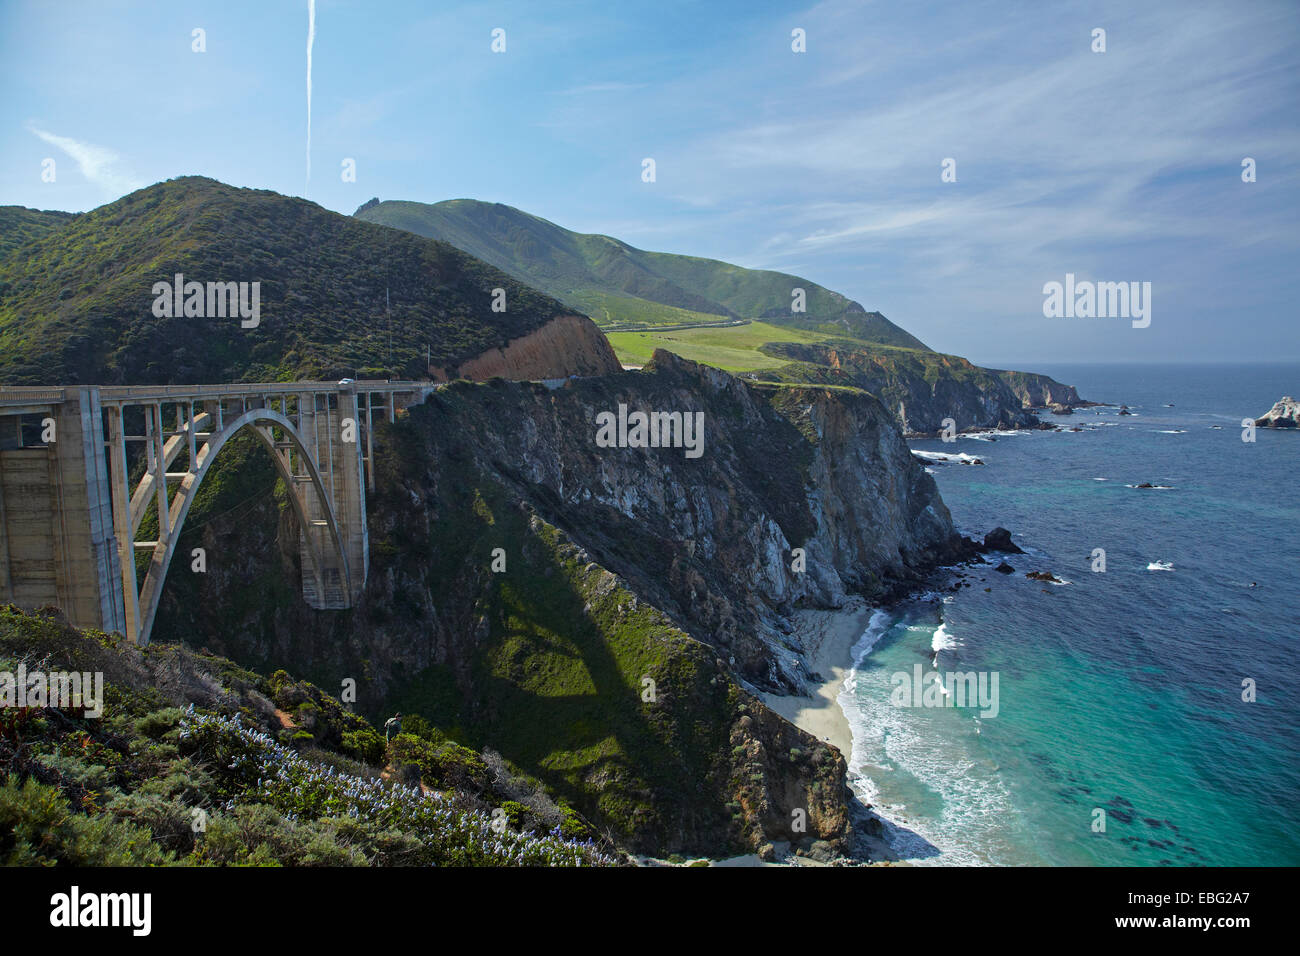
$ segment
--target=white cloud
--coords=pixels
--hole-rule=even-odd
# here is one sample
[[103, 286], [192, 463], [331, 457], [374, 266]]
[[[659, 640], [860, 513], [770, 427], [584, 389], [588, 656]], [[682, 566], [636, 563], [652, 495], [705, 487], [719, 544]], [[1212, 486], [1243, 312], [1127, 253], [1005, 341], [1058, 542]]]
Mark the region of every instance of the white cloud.
[[116, 198], [140, 188], [145, 184], [126, 169], [121, 157], [111, 149], [51, 133], [34, 126], [28, 126], [30, 131], [44, 141], [61, 150], [76, 162], [81, 173], [88, 181], [101, 188], [109, 198]]

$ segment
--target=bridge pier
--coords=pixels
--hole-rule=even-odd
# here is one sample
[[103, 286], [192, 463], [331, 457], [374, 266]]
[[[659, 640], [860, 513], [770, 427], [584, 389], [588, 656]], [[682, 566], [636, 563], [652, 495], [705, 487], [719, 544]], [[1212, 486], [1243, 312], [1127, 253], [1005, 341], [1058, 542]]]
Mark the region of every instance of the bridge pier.
[[[9, 411], [6, 440], [0, 446], [0, 599], [25, 607], [56, 605], [78, 626], [125, 632], [126, 622], [100, 427], [101, 410], [97, 388], [79, 389], [70, 401], [36, 399]], [[33, 439], [24, 445], [23, 432]]]

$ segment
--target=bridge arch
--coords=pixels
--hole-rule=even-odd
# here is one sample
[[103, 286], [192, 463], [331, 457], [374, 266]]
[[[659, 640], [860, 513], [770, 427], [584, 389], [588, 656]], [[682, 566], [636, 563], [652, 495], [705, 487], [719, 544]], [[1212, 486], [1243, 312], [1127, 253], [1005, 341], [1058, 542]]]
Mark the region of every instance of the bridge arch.
[[[324, 592], [324, 556], [312, 531], [313, 525], [298, 484], [306, 478], [314, 489], [328, 532], [328, 542], [337, 558], [345, 590], [351, 589], [351, 571], [332, 497], [315, 460], [293, 422], [283, 414], [269, 407], [254, 407], [228, 422], [201, 444], [194, 443], [195, 452], [174, 496], [169, 503], [166, 524], [159, 515], [159, 534], [139, 596], [139, 644], [148, 643], [160, 602], [164, 582], [189, 510], [203, 481], [225, 444], [244, 428], [249, 428], [267, 449], [280, 477], [288, 488], [290, 501], [300, 526], [302, 539], [319, 591]], [[274, 434], [273, 429], [278, 427], [304, 467], [306, 475], [295, 475]], [[195, 429], [195, 419], [191, 418], [185, 428]]]

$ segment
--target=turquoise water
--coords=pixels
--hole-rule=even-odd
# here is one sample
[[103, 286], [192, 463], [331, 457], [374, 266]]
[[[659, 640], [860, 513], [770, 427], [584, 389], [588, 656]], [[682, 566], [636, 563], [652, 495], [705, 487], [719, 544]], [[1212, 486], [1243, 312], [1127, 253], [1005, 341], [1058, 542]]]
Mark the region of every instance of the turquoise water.
[[[1300, 368], [1081, 366], [1042, 369], [1093, 400], [1127, 403], [1135, 416], [1119, 417], [1115, 408], [1085, 410], [1057, 421], [1084, 431], [912, 443], [917, 450], [979, 455], [985, 466], [936, 465], [931, 468], [958, 527], [974, 536], [1002, 524], [1030, 554], [1006, 557], [1017, 573], [1006, 577], [987, 566], [964, 569], [969, 587], [932, 595], [877, 617], [858, 647], [858, 662], [841, 698], [855, 733], [851, 767], [858, 788], [893, 825], [893, 843], [917, 862], [1091, 865], [1300, 865], [1296, 807], [1300, 799], [1300, 669], [1297, 665], [1296, 584], [1300, 558], [1300, 505], [1295, 496], [1300, 434], [1259, 430], [1254, 443], [1241, 442], [1241, 419], [1261, 415], [1283, 394], [1300, 394]], [[981, 717], [979, 709], [895, 706], [893, 674], [933, 670], [998, 674], [998, 713]], [[1070, 583], [1058, 586], [1024, 578], [1036, 569]], [[1243, 678], [1255, 681], [1257, 700], [1243, 703]], [[1106, 571], [1092, 571], [1094, 548], [1105, 550]], [[1132, 488], [1143, 481], [1170, 487], [1164, 491]]]

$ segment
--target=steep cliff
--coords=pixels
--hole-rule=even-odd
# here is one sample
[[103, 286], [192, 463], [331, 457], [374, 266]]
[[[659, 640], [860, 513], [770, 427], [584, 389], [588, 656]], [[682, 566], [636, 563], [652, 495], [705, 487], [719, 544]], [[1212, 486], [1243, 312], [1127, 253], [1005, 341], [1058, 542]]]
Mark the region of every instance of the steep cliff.
[[[750, 690], [798, 688], [806, 677], [788, 612], [797, 606], [833, 606], [850, 590], [880, 597], [955, 555], [960, 545], [933, 481], [911, 457], [889, 413], [870, 395], [822, 388], [760, 388], [661, 352], [647, 370], [578, 381], [558, 390], [501, 380], [450, 385], [379, 434], [378, 489], [369, 499], [372, 567], [364, 599], [350, 612], [313, 612], [298, 597], [296, 527], [262, 480], [274, 478], [251, 446], [243, 451], [242, 486], [206, 503], [192, 536], [208, 549], [208, 572], [169, 579], [154, 638], [195, 641], [263, 670], [289, 664], [327, 689], [355, 678], [360, 709], [376, 717], [393, 708], [418, 712], [467, 746], [498, 750], [624, 844], [640, 850], [730, 852], [779, 838], [846, 846], [849, 804], [842, 755], [771, 713]], [[595, 441], [597, 414], [631, 409], [704, 414], [704, 451], [690, 458], [684, 448], [601, 448]], [[790, 825], [800, 808], [808, 814], [806, 833]], [[795, 571], [794, 548], [803, 548], [806, 570]]]

